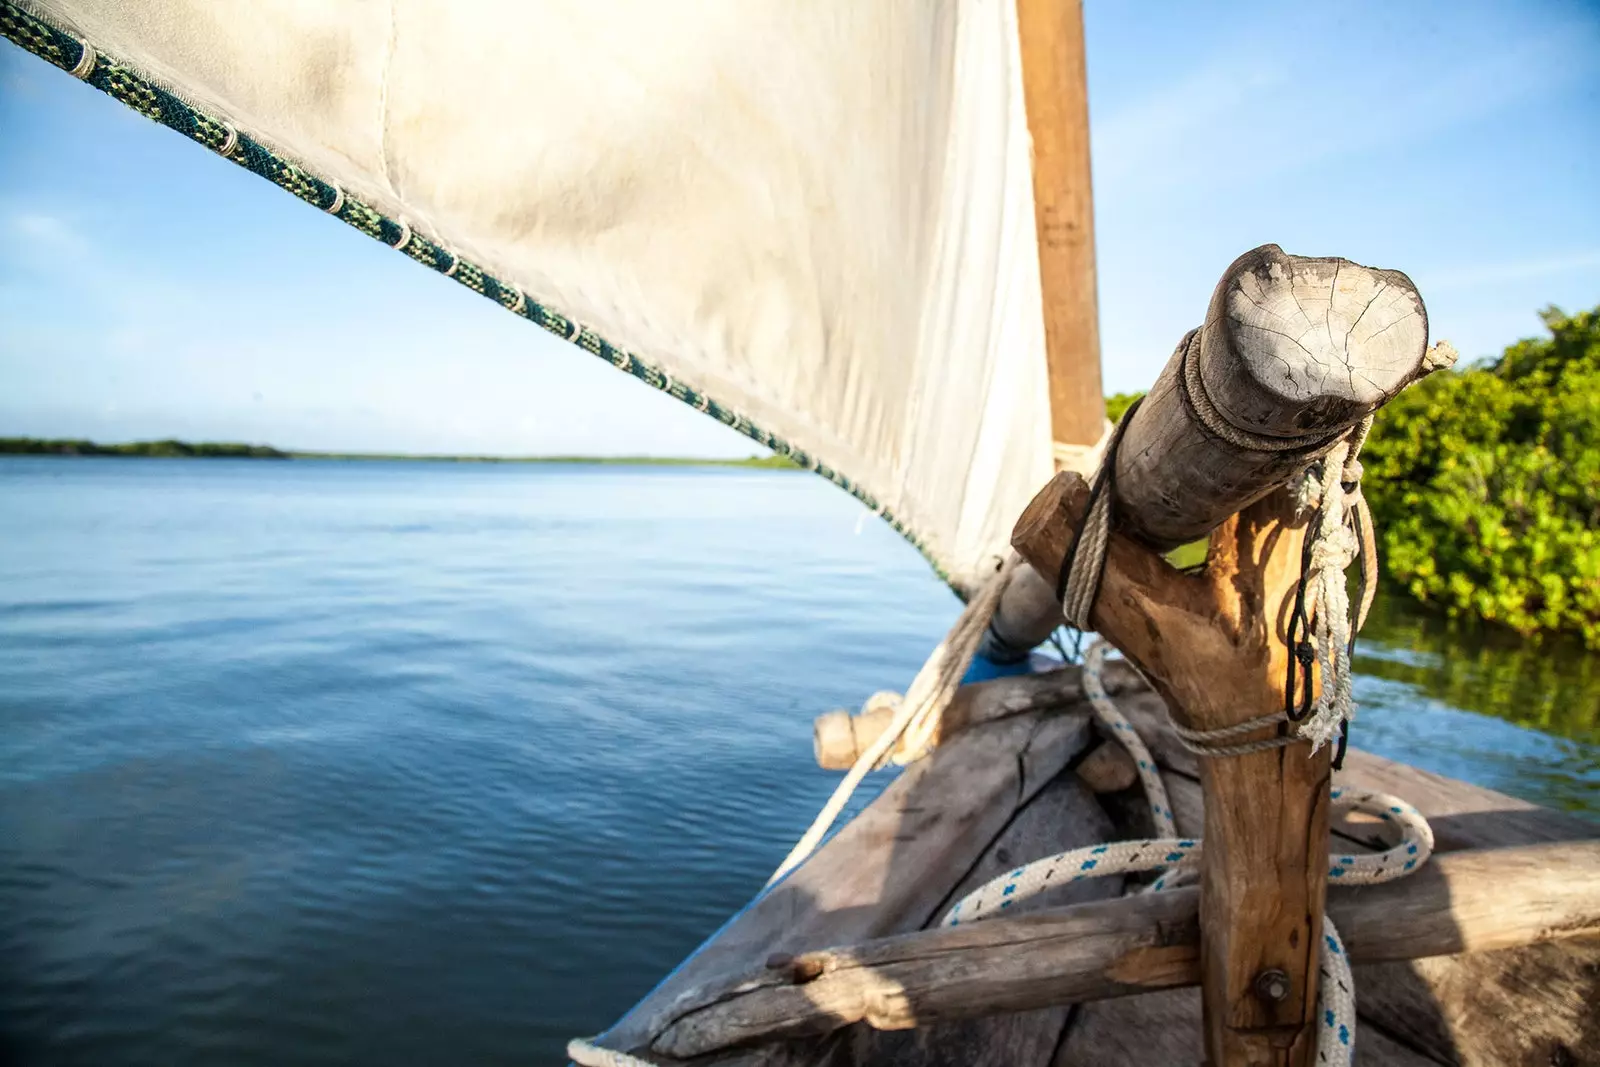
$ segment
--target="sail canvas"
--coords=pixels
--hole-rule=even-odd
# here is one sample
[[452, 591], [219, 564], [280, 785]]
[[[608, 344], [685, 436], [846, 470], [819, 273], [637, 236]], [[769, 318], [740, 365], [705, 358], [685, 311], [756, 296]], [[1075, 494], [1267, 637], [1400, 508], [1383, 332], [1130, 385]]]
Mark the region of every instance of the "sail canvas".
[[218, 127], [201, 140], [260, 171], [259, 156], [279, 183], [458, 281], [466, 283], [839, 482], [900, 527], [960, 589], [994, 568], [1016, 516], [1053, 467], [1028, 138], [1013, 4], [885, 4], [720, 0], [673, 6], [635, 0], [517, 3], [494, 0], [260, 0], [246, 5], [189, 0], [44, 0], [26, 9], [96, 52], [80, 75], [159, 87]]

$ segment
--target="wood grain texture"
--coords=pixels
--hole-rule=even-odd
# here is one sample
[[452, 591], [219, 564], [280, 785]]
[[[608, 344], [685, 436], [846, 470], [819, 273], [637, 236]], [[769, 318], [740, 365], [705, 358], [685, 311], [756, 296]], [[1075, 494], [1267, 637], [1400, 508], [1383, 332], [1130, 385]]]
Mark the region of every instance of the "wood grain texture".
[[[1149, 993], [1122, 999], [1081, 1005], [1052, 1067], [1161, 1067], [1200, 1064], [1204, 1058], [1201, 1036], [1201, 1004], [1198, 990], [1184, 989]], [[1436, 1061], [1404, 1046], [1374, 1027], [1360, 1029], [1353, 1049], [1356, 1067], [1434, 1067]]]
[[[1269, 751], [1206, 761], [1199, 770], [1207, 797], [1202, 878], [1207, 964], [1205, 988], [1209, 1056], [1232, 1067], [1309, 1064], [1314, 1055], [1317, 955], [1326, 878], [1329, 770], [1327, 750], [1313, 756], [1307, 744], [1298, 742]], [[1232, 726], [1280, 708], [1289, 653], [1284, 639], [1306, 528], [1282, 488], [1221, 523], [1212, 534], [1207, 565], [1200, 574], [1180, 574], [1148, 548], [1117, 531], [1109, 538], [1105, 570], [1090, 621], [1148, 678], [1174, 716], [1193, 729]], [[1063, 471], [1038, 494], [1017, 524], [1012, 543], [1048, 582], [1055, 580], [1088, 502], [1089, 488], [1079, 476]], [[1275, 1002], [1256, 994], [1258, 976], [1271, 969], [1288, 977], [1289, 996]], [[1271, 727], [1235, 740], [1253, 740], [1281, 732]]]
[[[841, 1048], [826, 1060], [827, 1067], [990, 1067], [1049, 1067], [1071, 1009], [1063, 1005], [984, 1018], [951, 1021], [898, 1031], [882, 1031], [859, 1025], [850, 1027]], [[978, 864], [939, 907], [940, 915], [967, 893], [1016, 866], [1066, 850], [1108, 840], [1114, 828], [1092, 795], [1067, 772], [1051, 783], [1018, 814]], [[1021, 915], [1041, 909], [1116, 897], [1122, 890], [1122, 879], [1116, 877], [1059, 886], [1014, 908]]]
[[[1411, 1048], [1425, 1051], [1438, 1062], [1476, 1067], [1600, 1063], [1600, 937], [1576, 937], [1549, 943], [1398, 962], [1364, 964], [1356, 968], [1358, 1011], [1364, 1033], [1374, 1028]], [[1600, 841], [1600, 825], [1352, 748], [1336, 782], [1395, 794], [1413, 803], [1431, 821], [1439, 855], [1466, 849], [1497, 849], [1537, 843]], [[1161, 764], [1180, 829], [1203, 818], [1196, 758], [1178, 745], [1156, 696], [1147, 693], [1118, 700]], [[1350, 819], [1334, 823], [1334, 848], [1356, 852], [1383, 844], [1373, 823]], [[1137, 825], [1138, 808], [1130, 803], [1122, 810], [1134, 816], [1118, 824], [1124, 834]], [[1508, 892], [1502, 906], [1519, 906]]]
[[1098, 326], [1086, 68], [1081, 0], [1017, 0], [1016, 8], [1021, 52], [1024, 98], [1032, 149], [1034, 198], [1053, 440], [1069, 444], [1094, 444], [1100, 437], [1104, 421]]
[[788, 877], [755, 900], [604, 1036], [607, 1047], [638, 1050], [675, 1017], [673, 1003], [700, 985], [760, 963], [769, 956], [919, 929], [1017, 812], [1087, 746], [1093, 735], [1086, 715], [1057, 712], [1018, 715], [966, 733], [904, 771], [884, 792]]
[[[1177, 889], [878, 939], [854, 946], [803, 953], [786, 970], [750, 972], [706, 992], [701, 1006], [679, 1005], [686, 1010], [656, 1042], [657, 1051], [684, 1058], [743, 1043], [828, 1032], [862, 1020], [879, 1029], [905, 1029], [930, 1023], [1121, 996], [1196, 983], [1209, 963], [1201, 943], [1202, 894], [1194, 889]], [[1456, 852], [1438, 858], [1408, 878], [1380, 885], [1336, 889], [1327, 904], [1353, 960], [1360, 963], [1485, 951], [1600, 933], [1600, 841]]]
[[[1217, 282], [1202, 326], [1183, 340], [1128, 425], [1116, 462], [1116, 509], [1123, 529], [1162, 551], [1203, 537], [1224, 520], [1289, 479], [1344, 432], [1434, 366], [1425, 360], [1428, 316], [1413, 283], [1400, 272], [1365, 267], [1346, 260], [1288, 255], [1275, 245], [1264, 245], [1239, 257]], [[1226, 441], [1202, 424], [1185, 389], [1181, 365], [1186, 351], [1197, 363], [1205, 393], [1226, 423], [1253, 435], [1305, 443], [1283, 451], [1257, 450]]]

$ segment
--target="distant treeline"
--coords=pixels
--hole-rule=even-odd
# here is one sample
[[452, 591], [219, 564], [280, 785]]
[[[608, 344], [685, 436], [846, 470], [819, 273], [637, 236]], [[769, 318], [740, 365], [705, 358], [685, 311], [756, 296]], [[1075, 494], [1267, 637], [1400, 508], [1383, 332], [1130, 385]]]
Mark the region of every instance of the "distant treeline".
[[101, 456], [188, 457], [282, 459], [291, 458], [289, 453], [268, 446], [231, 443], [192, 443], [171, 439], [114, 444], [103, 444], [81, 439], [42, 439], [22, 437], [0, 437], [0, 453]]
[[[1449, 615], [1501, 624], [1525, 636], [1562, 633], [1577, 635], [1590, 649], [1600, 649], [1600, 307], [1570, 315], [1551, 307], [1540, 313], [1550, 335], [1512, 343], [1497, 359], [1431, 374], [1381, 409], [1361, 457], [1366, 473], [1362, 489], [1372, 508], [1382, 547], [1382, 569], [1390, 584]], [[1139, 394], [1120, 394], [1107, 399], [1108, 413], [1115, 420]]]
[[268, 446], [234, 443], [188, 442], [172, 439], [114, 444], [103, 444], [81, 439], [44, 439], [24, 437], [0, 437], [0, 454], [88, 456], [123, 456], [173, 458], [215, 458], [412, 461], [471, 463], [532, 463], [669, 466], [714, 466], [768, 469], [801, 469], [788, 458], [776, 455], [735, 459], [714, 459], [671, 457], [544, 456], [540, 457], [469, 456], [287, 451]]

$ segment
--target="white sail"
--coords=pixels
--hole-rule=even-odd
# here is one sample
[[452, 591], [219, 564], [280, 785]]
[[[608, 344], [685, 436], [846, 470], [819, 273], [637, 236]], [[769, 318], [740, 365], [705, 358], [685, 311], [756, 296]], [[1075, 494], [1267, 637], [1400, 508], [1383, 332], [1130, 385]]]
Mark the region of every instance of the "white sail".
[[1014, 519], [1053, 467], [1027, 132], [1013, 4], [1000, 0], [951, 3], [844, 0], [534, 0], [41, 0], [24, 8], [91, 45], [105, 62], [145, 77], [349, 197], [403, 223], [397, 245], [418, 234], [665, 372], [655, 383], [714, 401], [829, 468], [898, 521], [961, 584], [1003, 551]]

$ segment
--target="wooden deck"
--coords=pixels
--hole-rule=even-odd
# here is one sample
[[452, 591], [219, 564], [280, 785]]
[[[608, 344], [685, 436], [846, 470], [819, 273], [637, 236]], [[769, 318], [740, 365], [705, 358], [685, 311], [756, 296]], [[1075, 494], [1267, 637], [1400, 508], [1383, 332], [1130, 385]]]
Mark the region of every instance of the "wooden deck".
[[[1097, 792], [1121, 784], [1085, 705], [1071, 704], [1052, 711], [1032, 710], [970, 728], [903, 773], [881, 796], [792, 876], [738, 917], [672, 979], [621, 1020], [605, 1043], [639, 1052], [682, 1008], [679, 998], [718, 976], [783, 963], [788, 954], [927, 928], [965, 891], [1020, 863], [1091, 842], [1149, 835], [1144, 799], [1136, 787]], [[1358, 1064], [1562, 1067], [1600, 1063], [1600, 937], [1585, 936], [1508, 950], [1358, 966]], [[785, 1042], [688, 1062], [771, 1067], [956, 1067], [1146, 1067], [1203, 1062], [1199, 990], [1186, 988], [895, 1031], [877, 1031], [856, 1023], [824, 1036]], [[1440, 852], [1600, 839], [1600, 826], [1354, 750], [1336, 780], [1403, 796], [1430, 818]], [[1156, 695], [1134, 689], [1117, 700], [1146, 738], [1162, 767], [1182, 834], [1199, 835], [1202, 823], [1201, 791], [1194, 757], [1177, 744]], [[1121, 894], [1122, 881], [1114, 878], [1062, 888], [1026, 905], [1032, 911]], [[1348, 821], [1335, 827], [1336, 848], [1363, 849], [1378, 842], [1371, 825]]]

